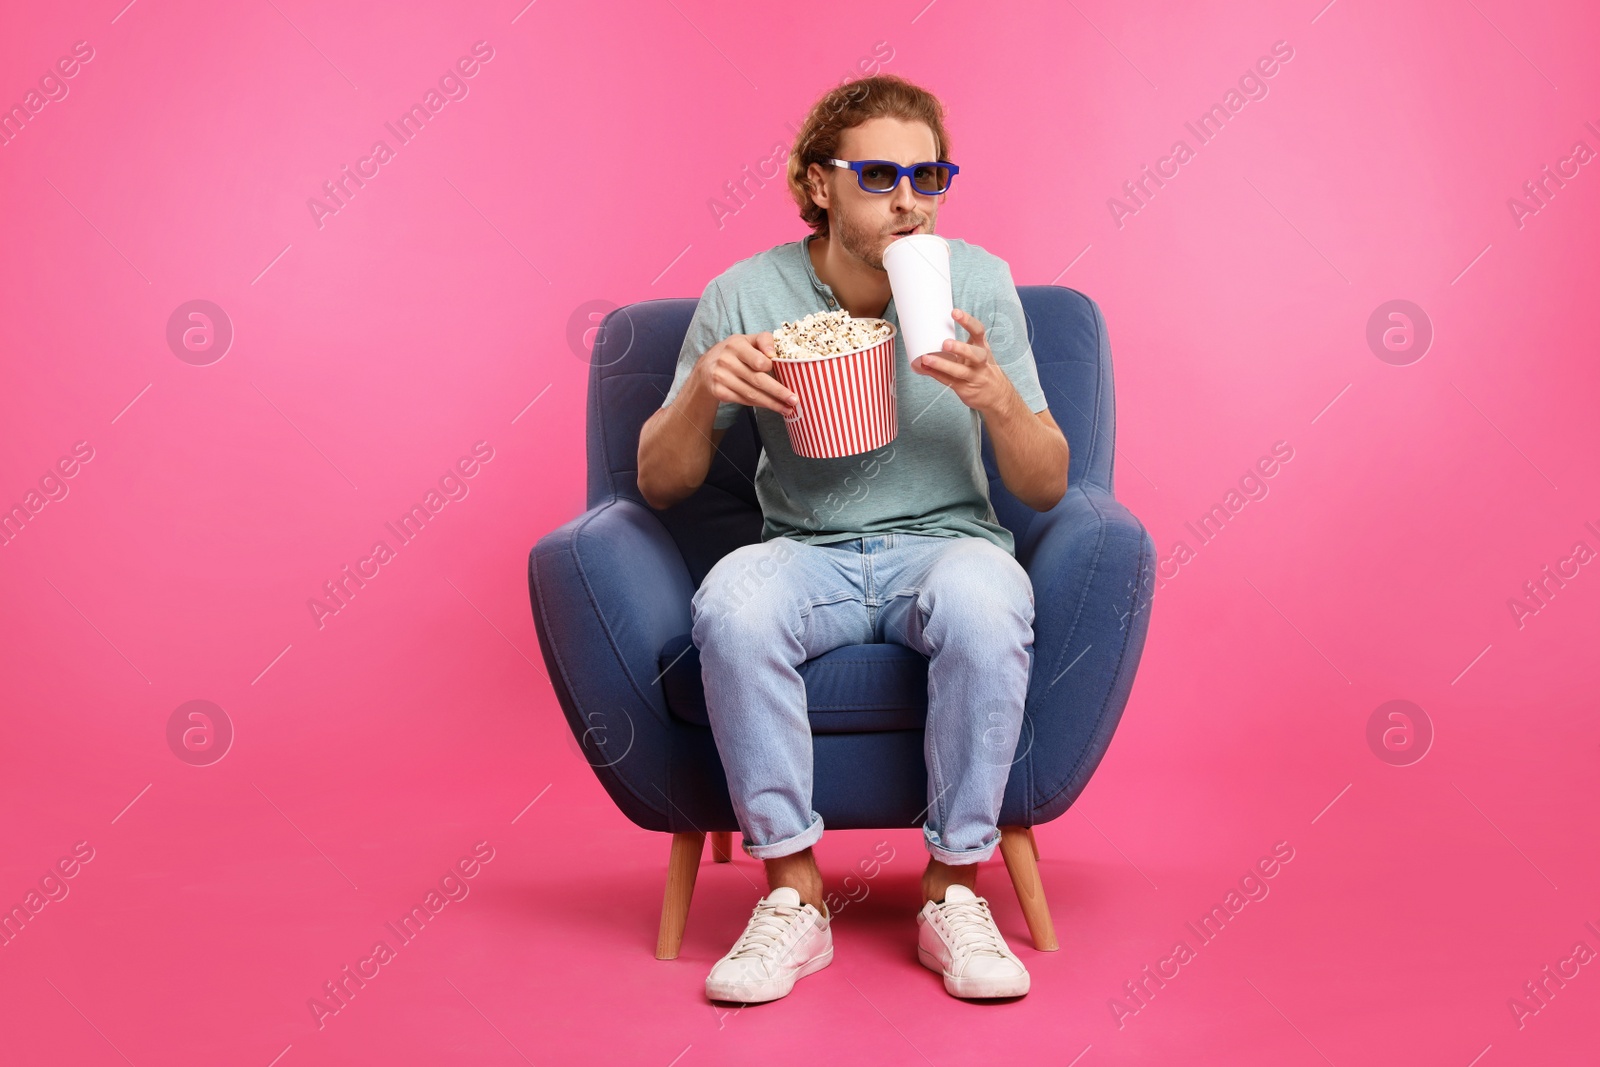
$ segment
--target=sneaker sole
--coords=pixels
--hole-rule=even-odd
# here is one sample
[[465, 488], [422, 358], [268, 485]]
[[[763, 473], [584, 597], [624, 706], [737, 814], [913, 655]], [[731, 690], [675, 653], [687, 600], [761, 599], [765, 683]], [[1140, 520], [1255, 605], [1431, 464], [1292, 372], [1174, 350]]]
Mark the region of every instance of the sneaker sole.
[[713, 984], [709, 979], [705, 985], [708, 999], [749, 1004], [767, 1002], [781, 998], [789, 994], [798, 980], [826, 967], [832, 962], [834, 950], [831, 944], [826, 950], [786, 977], [782, 976], [759, 983], [740, 986]]
[[964, 999], [981, 999], [1022, 996], [1029, 992], [1031, 981], [1029, 973], [1009, 978], [979, 977], [962, 977], [953, 975], [946, 971], [936, 957], [919, 944], [917, 948], [918, 959], [927, 968], [943, 976], [946, 991], [953, 996]]

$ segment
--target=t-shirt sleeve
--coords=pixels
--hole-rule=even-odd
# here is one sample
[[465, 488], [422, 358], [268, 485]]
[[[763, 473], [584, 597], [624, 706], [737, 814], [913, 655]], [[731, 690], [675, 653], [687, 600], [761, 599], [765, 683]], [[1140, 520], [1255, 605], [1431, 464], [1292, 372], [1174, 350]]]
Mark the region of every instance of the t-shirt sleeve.
[[[681, 347], [672, 384], [661, 406], [669, 406], [681, 391], [694, 367], [704, 353], [734, 332], [727, 323], [725, 302], [718, 282], [714, 278], [706, 287], [698, 303]], [[713, 425], [714, 430], [731, 427], [745, 405], [733, 402], [719, 403]]]
[[1036, 364], [1029, 340], [1028, 322], [1008, 265], [1001, 261], [989, 313], [991, 318], [983, 320], [988, 341], [996, 361], [1006, 373], [1030, 411], [1036, 413], [1045, 409], [1048, 405], [1039, 382]]

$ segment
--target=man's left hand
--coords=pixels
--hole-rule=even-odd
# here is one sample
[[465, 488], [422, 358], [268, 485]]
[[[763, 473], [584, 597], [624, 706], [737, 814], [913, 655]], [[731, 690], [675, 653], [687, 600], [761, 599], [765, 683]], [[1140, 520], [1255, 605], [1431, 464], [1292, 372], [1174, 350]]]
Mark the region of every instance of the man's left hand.
[[953, 389], [965, 405], [984, 414], [996, 412], [1018, 395], [1012, 382], [995, 360], [986, 338], [984, 324], [968, 313], [956, 308], [952, 314], [954, 321], [969, 333], [967, 342], [946, 339], [941, 352], [922, 355], [911, 360], [912, 369], [933, 378]]

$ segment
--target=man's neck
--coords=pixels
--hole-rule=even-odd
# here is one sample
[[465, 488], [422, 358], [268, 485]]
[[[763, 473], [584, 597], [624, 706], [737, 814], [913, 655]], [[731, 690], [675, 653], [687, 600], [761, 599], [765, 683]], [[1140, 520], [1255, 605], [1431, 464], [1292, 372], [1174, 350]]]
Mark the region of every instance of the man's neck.
[[807, 247], [813, 267], [819, 279], [829, 286], [842, 306], [853, 317], [876, 318], [883, 316], [891, 297], [891, 290], [887, 273], [871, 267], [852, 256], [838, 243], [825, 236], [818, 236], [809, 241]]

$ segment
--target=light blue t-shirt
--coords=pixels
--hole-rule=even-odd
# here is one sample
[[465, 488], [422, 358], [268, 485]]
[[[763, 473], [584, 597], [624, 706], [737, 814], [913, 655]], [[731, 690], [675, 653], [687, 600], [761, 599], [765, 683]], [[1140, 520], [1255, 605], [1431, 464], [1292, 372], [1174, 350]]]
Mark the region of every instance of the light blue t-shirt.
[[[872, 452], [831, 459], [802, 458], [793, 452], [782, 415], [762, 407], [753, 407], [762, 446], [754, 485], [764, 518], [762, 541], [781, 535], [816, 545], [887, 532], [987, 538], [1014, 556], [1014, 537], [998, 520], [988, 495], [988, 480], [981, 453], [982, 416], [964, 404], [953, 389], [911, 368], [892, 299], [882, 317], [896, 325], [897, 437]], [[839, 307], [831, 288], [817, 277], [808, 252], [809, 236], [740, 261], [707, 284], [684, 339], [673, 383], [662, 405], [672, 404], [699, 358], [712, 346], [734, 334], [755, 334], [814, 313]], [[974, 244], [951, 238], [951, 270], [954, 306], [972, 314], [984, 325], [991, 350], [1029, 410], [1036, 413], [1047, 407], [1029, 342], [1024, 312], [1007, 263]], [[746, 404], [719, 403], [713, 427], [730, 427]]]

